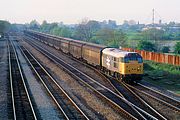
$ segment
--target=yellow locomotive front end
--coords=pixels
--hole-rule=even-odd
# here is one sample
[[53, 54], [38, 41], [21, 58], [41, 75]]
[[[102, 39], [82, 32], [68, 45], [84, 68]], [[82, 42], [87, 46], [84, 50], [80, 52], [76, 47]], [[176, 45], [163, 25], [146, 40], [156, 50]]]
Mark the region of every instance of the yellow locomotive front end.
[[131, 52], [123, 51], [119, 49], [113, 48], [105, 48], [102, 52], [102, 66], [104, 71], [109, 74], [114, 76], [115, 77], [119, 79], [127, 82], [131, 82], [133, 81], [138, 82], [142, 79], [143, 71], [143, 62], [142, 58], [139, 54], [135, 52]]
[[143, 71], [143, 61], [141, 56], [137, 53], [128, 52], [127, 55], [126, 54], [123, 58], [119, 58], [121, 59], [119, 63], [119, 73], [120, 73], [122, 77], [121, 79], [122, 79], [129, 82], [132, 81], [138, 82], [139, 81], [142, 79]]

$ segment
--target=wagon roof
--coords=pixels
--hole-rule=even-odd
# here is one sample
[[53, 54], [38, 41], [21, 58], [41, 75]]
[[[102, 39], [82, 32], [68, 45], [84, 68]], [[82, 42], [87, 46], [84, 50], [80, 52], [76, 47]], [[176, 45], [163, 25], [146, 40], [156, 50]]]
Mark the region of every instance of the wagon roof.
[[104, 55], [105, 54], [108, 55], [119, 58], [120, 57], [124, 57], [130, 53], [137, 53], [135, 52], [131, 52], [125, 51], [115, 48], [106, 48], [102, 51]]

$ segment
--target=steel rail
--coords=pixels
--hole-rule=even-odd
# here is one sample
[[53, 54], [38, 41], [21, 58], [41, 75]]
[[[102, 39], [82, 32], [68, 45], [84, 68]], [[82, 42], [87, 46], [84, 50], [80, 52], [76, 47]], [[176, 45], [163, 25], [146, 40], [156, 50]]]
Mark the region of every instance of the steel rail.
[[138, 83], [139, 85], [147, 89], [149, 90], [147, 91], [152, 91], [157, 94], [161, 96], [162, 96], [161, 99], [165, 98], [164, 102], [165, 101], [167, 101], [168, 103], [168, 101], [173, 105], [180, 109], [180, 101], [177, 100], [162, 93], [158, 91], [154, 90], [151, 88], [144, 85], [140, 83]]
[[[23, 48], [20, 48], [23, 54], [26, 58], [29, 63], [37, 75], [38, 77], [41, 81], [48, 92], [59, 108], [67, 120], [72, 119], [71, 117], [70, 119], [63, 109], [56, 98], [48, 87], [48, 86], [44, 81], [40, 74], [35, 68], [30, 59], [30, 58], [27, 57], [27, 53], [28, 54], [32, 57], [33, 61], [37, 63], [40, 67], [52, 81], [58, 88], [59, 93], [61, 91], [73, 105], [80, 113], [84, 118], [84, 119], [89, 120], [89, 119], [85, 114], [76, 104], [65, 91], [56, 81], [47, 71], [38, 61], [26, 48], [22, 47]], [[25, 51], [28, 53], [23, 52]]]
[[139, 83], [137, 85], [140, 87], [134, 86], [129, 86], [133, 89], [138, 90], [138, 91], [147, 95], [156, 100], [157, 100], [163, 104], [170, 107], [172, 109], [178, 112], [180, 112], [180, 102], [166, 95], [155, 90], [153, 90], [153, 89]]
[[[133, 105], [135, 109], [136, 107], [136, 110], [143, 114], [147, 119], [151, 118], [156, 119], [157, 116], [158, 120], [159, 119], [162, 119], [166, 120], [167, 119], [156, 111], [157, 110], [152, 109], [152, 107], [146, 106], [148, 107], [153, 110], [150, 112], [154, 113], [155, 116], [156, 114], [156, 117], [152, 116], [152, 115], [143, 110], [142, 111], [142, 107], [141, 109], [138, 107], [134, 105]], [[123, 95], [121, 93], [120, 93], [119, 91], [120, 95]], [[100, 72], [99, 74], [101, 74]], [[146, 103], [145, 105], [147, 105]], [[78, 61], [78, 60], [77, 59], [77, 61]], [[85, 64], [85, 63], [84, 62], [84, 64]], [[103, 75], [102, 74], [102, 76], [103, 76]], [[124, 97], [125, 96], [123, 96], [123, 97]], [[144, 101], [143, 100], [143, 102], [144, 102]]]
[[12, 74], [11, 63], [11, 59], [10, 50], [9, 43], [8, 42], [10, 41], [7, 42], [8, 46], [8, 57], [9, 61], [8, 59], [9, 67], [9, 79], [10, 83], [11, 97], [12, 103], [13, 115], [13, 119], [16, 120], [16, 116], [15, 103], [15, 99], [14, 101], [15, 97], [14, 99], [13, 85], [12, 80], [13, 82], [12, 78]]
[[[110, 79], [109, 80], [116, 89], [121, 93], [124, 98], [133, 103], [135, 103], [133, 104], [139, 107], [139, 108], [137, 108], [138, 111], [140, 107], [142, 110], [147, 111], [144, 113], [141, 114], [144, 114], [145, 117], [147, 117], [147, 119], [150, 119], [149, 115], [151, 115], [158, 119], [167, 120], [167, 118], [162, 115], [152, 107], [146, 102], [142, 99], [134, 92], [123, 82], [121, 82], [111, 76], [107, 75], [104, 76]], [[141, 110], [139, 111], [141, 112]], [[147, 115], [145, 114], [147, 113]]]
[[[36, 114], [33, 107], [31, 99], [29, 95], [29, 93], [26, 86], [27, 86], [25, 82], [25, 81], [21, 67], [19, 61], [18, 56], [16, 52], [16, 50], [12, 41], [9, 39], [9, 45], [10, 43], [9, 49], [11, 45], [13, 52], [13, 53], [15, 56], [16, 61], [18, 68], [18, 69], [20, 76], [21, 79], [23, 84], [23, 87], [25, 91], [26, 97], [27, 95], [28, 103], [29, 105], [32, 113], [31, 114], [33, 115], [33, 119], [36, 120], [37, 120]], [[13, 90], [12, 92], [14, 92], [13, 86], [13, 80], [14, 82], [12, 75], [12, 69], [13, 69], [11, 65], [11, 78], [10, 76], [11, 80], [11, 88], [12, 86], [11, 90]], [[13, 104], [14, 102], [13, 106], [13, 110], [17, 111], [16, 110], [15, 103], [15, 99], [12, 101], [14, 101]], [[17, 119], [17, 114], [18, 113], [14, 112], [14, 118]], [[13, 93], [13, 97], [14, 99], [14, 95]], [[10, 50], [9, 52], [11, 52]], [[11, 60], [11, 57], [10, 58]]]
[[145, 111], [149, 113], [150, 111], [151, 113], [150, 114], [154, 116], [159, 119], [167, 120], [168, 119], [156, 110], [150, 105], [145, 101], [137, 94], [128, 87], [126, 83], [122, 83], [123, 86], [131, 93], [137, 98], [141, 105], [142, 102], [145, 106], [146, 107], [148, 108], [145, 110]]
[[[93, 79], [88, 76], [89, 79], [91, 79], [93, 82], [101, 86], [101, 87], [103, 87], [104, 89], [108, 89], [109, 90], [108, 88], [106, 88], [104, 86], [97, 82], [97, 81], [92, 80]], [[151, 118], [157, 119], [150, 115], [148, 113], [137, 107], [135, 107], [138, 108], [142, 112], [152, 117]], [[129, 102], [126, 100], [124, 98], [123, 100], [125, 100], [127, 103], [129, 103], [129, 105], [132, 105], [132, 103]], [[84, 82], [85, 84], [88, 84], [88, 83], [86, 83], [85, 81], [81, 81]], [[114, 95], [115, 93], [113, 91], [111, 91]], [[55, 56], [54, 57], [56, 57], [56, 59], [60, 59]], [[60, 64], [57, 62], [55, 61], [54, 62], [56, 62], [57, 64]], [[73, 68], [73, 69], [76, 69], [78, 71], [76, 68]], [[45, 50], [47, 53], [48, 51]], [[63, 67], [62, 65], [59, 66]], [[67, 68], [64, 68], [64, 69], [67, 69]], [[42, 54], [43, 52], [41, 51]], [[84, 75], [82, 72], [81, 74], [83, 74]], [[71, 73], [72, 75], [73, 73]], [[87, 75], [85, 75], [87, 77]], [[133, 105], [134, 107], [135, 105]], [[35, 46], [35, 43], [34, 46]], [[52, 58], [49, 58], [52, 59]], [[117, 96], [120, 97], [120, 96]], [[46, 55], [48, 57], [48, 56]], [[140, 113], [138, 112], [140, 114]], [[145, 118], [143, 117], [145, 119]], [[32, 43], [33, 44], [33, 43]], [[39, 50], [40, 51], [40, 50]], [[45, 53], [44, 53], [45, 54]], [[50, 53], [49, 53], [50, 54]], [[53, 60], [52, 60], [53, 61]], [[67, 70], [68, 71], [68, 70]], [[80, 71], [79, 71], [80, 72]], [[77, 77], [78, 77], [78, 76]], [[92, 86], [91, 86], [92, 87]], [[116, 94], [117, 95], [117, 94]], [[106, 98], [107, 99], [107, 98]], [[122, 98], [121, 99], [122, 99]]]
[[77, 59], [62, 52], [62, 54], [74, 60], [75, 61], [80, 63], [81, 64], [82, 64], [87, 67], [95, 71], [100, 77], [106, 81], [112, 86], [116, 93], [120, 95], [122, 97], [124, 97], [119, 91], [111, 82], [100, 70], [98, 70], [92, 66]]
[[[126, 99], [123, 94], [123, 93], [120, 92], [117, 87], [113, 84], [111, 80], [107, 78], [108, 76], [100, 71], [101, 70], [98, 70], [92, 66], [77, 59], [62, 52], [63, 56], [64, 54], [65, 56], [70, 58], [77, 62], [82, 64], [86, 66], [87, 67], [88, 67], [93, 70], [99, 75], [100, 75], [101, 78], [107, 81], [120, 96], [125, 98]], [[123, 86], [125, 86], [125, 88], [133, 94], [134, 97], [135, 95], [136, 99], [137, 99], [142, 103], [149, 109], [152, 111], [150, 112], [155, 112], [152, 114], [157, 114], [153, 116], [157, 116], [158, 119], [162, 119], [165, 120], [167, 119], [153, 108], [146, 102], [142, 99], [134, 92], [129, 88], [128, 87], [125, 83], [122, 83]], [[145, 111], [147, 112], [146, 109]]]
[[53, 100], [62, 113], [64, 117], [64, 119], [69, 120], [68, 116], [66, 114], [61, 106], [55, 98], [54, 96], [49, 89], [41, 77], [32, 64], [24, 53], [25, 52], [22, 52], [28, 62], [33, 70], [34, 70], [35, 73], [40, 80], [43, 85], [47, 91], [50, 95]]

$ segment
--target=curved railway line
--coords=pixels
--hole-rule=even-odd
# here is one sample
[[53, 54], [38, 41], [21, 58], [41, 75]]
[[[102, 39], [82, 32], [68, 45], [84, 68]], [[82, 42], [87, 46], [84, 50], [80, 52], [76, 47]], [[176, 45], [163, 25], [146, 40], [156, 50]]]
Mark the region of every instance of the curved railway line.
[[[117, 80], [116, 79], [106, 75], [102, 72], [95, 68], [95, 67], [81, 61], [73, 57], [66, 54], [62, 53], [63, 54], [67, 56], [68, 57], [72, 57], [70, 58], [78, 62], [79, 62], [84, 65], [95, 71], [95, 72], [112, 86], [117, 94], [121, 95], [120, 96], [125, 98], [139, 107], [151, 114], [155, 116], [159, 119], [167, 119], [166, 117], [157, 111], [150, 105], [145, 101], [137, 94], [132, 90], [131, 89], [129, 85], [130, 84], [123, 83]], [[172, 105], [177, 106], [175, 105], [180, 106], [180, 103], [176, 100], [172, 99], [168, 96], [162, 94], [143, 85], [139, 84], [141, 86], [146, 88], [143, 89], [151, 89], [149, 90], [156, 92], [153, 94], [160, 94], [160, 95], [162, 98], [163, 99], [167, 99], [169, 101], [169, 105], [166, 106]], [[176, 108], [178, 107], [173, 107], [173, 110], [179, 111], [180, 110]], [[163, 98], [164, 97], [168, 97], [167, 98]], [[131, 87], [133, 87], [132, 85]], [[171, 103], [173, 104], [170, 104]]]
[[8, 97], [10, 102], [8, 104], [8, 110], [9, 118], [12, 119], [16, 120], [17, 119], [24, 119], [35, 120], [37, 119], [36, 114], [33, 107], [30, 96], [29, 95], [26, 83], [25, 84], [25, 79], [19, 62], [17, 54], [12, 41], [9, 38], [8, 43], [8, 52], [9, 56], [8, 60], [9, 64], [9, 78], [10, 88], [8, 91]]
[[89, 120], [89, 119], [85, 114], [76, 104], [70, 97], [56, 81], [46, 70], [32, 55], [28, 50], [21, 46], [22, 47], [19, 47], [25, 57], [32, 68], [36, 75], [39, 79], [51, 97], [59, 109], [60, 111], [61, 116], [59, 117], [62, 119], [66, 119], [68, 120], [73, 119], [77, 120], [80, 119], [85, 120]]
[[[79, 60], [78, 59], [63, 53], [62, 51], [62, 54], [68, 57], [69, 57], [77, 62], [78, 62], [93, 70], [105, 81], [113, 87], [116, 93], [120, 95], [120, 96], [125, 98], [132, 103], [133, 103], [150, 114], [154, 116], [158, 119], [166, 119], [165, 117], [158, 112], [153, 108], [146, 102], [142, 99], [134, 92], [130, 89], [129, 88], [125, 83], [121, 83], [115, 79], [111, 77], [110, 79], [109, 77], [105, 75], [94, 67], [90, 65]], [[140, 110], [139, 112], [141, 112]]]
[[[37, 37], [31, 36], [25, 36], [23, 41], [25, 41], [35, 49], [35, 55], [37, 51], [38, 51], [54, 64], [67, 73], [78, 82], [86, 86], [92, 90], [95, 95], [110, 106], [122, 116], [126, 119], [136, 119], [145, 120], [149, 119], [156, 120], [166, 120], [177, 115], [177, 118], [179, 118], [180, 112], [180, 101], [179, 101], [164, 94], [140, 83], [132, 84], [127, 84], [107, 75], [101, 71], [97, 68], [87, 63], [86, 61], [78, 59], [67, 53], [62, 52], [60, 48], [36, 38]], [[23, 119], [34, 120], [41, 119], [39, 112], [33, 98], [26, 80], [26, 77], [20, 63], [20, 56], [18, 57], [20, 51], [24, 57], [38, 82], [42, 85], [48, 96], [53, 102], [57, 111], [59, 119], [65, 119], [69, 120], [73, 119], [78, 120], [88, 120], [90, 119], [86, 112], [83, 111], [68, 94], [52, 75], [49, 73], [47, 68], [39, 62], [39, 61], [26, 47], [19, 43], [15, 44], [15, 41], [18, 41], [17, 35], [13, 36], [13, 34], [7, 34], [8, 61], [8, 68], [9, 72], [8, 77], [9, 81], [7, 82], [9, 86], [7, 90], [8, 104], [8, 118], [16, 120]], [[63, 55], [53, 54], [56, 50], [60, 50]], [[42, 43], [43, 44], [38, 44], [35, 39]], [[155, 102], [154, 105], [151, 101]], [[51, 46], [47, 49], [45, 48]], [[169, 113], [167, 116], [167, 111]], [[44, 46], [40, 46], [44, 44]], [[85, 69], [89, 68], [89, 70]]]
[[[133, 104], [129, 102], [123, 98], [119, 96], [110, 90], [106, 88], [99, 83], [94, 80], [88, 76], [84, 74], [75, 68], [69, 65], [68, 65], [58, 58], [42, 48], [32, 43], [29, 44], [33, 44], [34, 48], [36, 46], [36, 49], [53, 61], [68, 72], [70, 72], [70, 74], [79, 79], [83, 82], [88, 86], [99, 94], [107, 99], [108, 97], [108, 101], [112, 100], [111, 102], [115, 105], [117, 105], [128, 111], [137, 118], [141, 117], [143, 119], [151, 119], [149, 118], [156, 119], [167, 119], [159, 115], [162, 117], [158, 117], [156, 114], [156, 117], [154, 117], [141, 109]], [[127, 107], [127, 105], [131, 105], [131, 111], [129, 111], [130, 109], [130, 108], [127, 110], [127, 108], [124, 108], [122, 107], [125, 107], [125, 105], [122, 105], [122, 101], [126, 101], [126, 106]], [[118, 101], [114, 98], [117, 98], [123, 100], [121, 101], [121, 105], [119, 105], [120, 102], [116, 102]], [[132, 110], [136, 111], [136, 115], [133, 114], [135, 113], [132, 113]], [[140, 116], [137, 117], [137, 112]]]
[[144, 110], [150, 114], [154, 116], [158, 119], [165, 119], [163, 120], [167, 119], [167, 118], [156, 110], [150, 105], [145, 101], [137, 94], [128, 87], [126, 83], [122, 82], [120, 82], [117, 80], [111, 77], [110, 76], [110, 80], [115, 87], [119, 90], [119, 92], [123, 94], [124, 98], [125, 98], [129, 101], [133, 103], [137, 106]]
[[162, 103], [162, 104], [167, 106], [171, 108], [171, 109], [176, 111], [180, 113], [180, 102], [168, 96], [157, 91], [150, 88], [139, 83], [138, 84], [131, 86], [133, 85], [128, 85], [127, 83], [127, 85], [130, 89], [139, 93], [141, 93], [153, 99], [154, 99], [159, 102]]
[[107, 81], [107, 83], [108, 83], [114, 88], [115, 92], [129, 101], [133, 103], [142, 109], [154, 116], [158, 119], [164, 119], [164, 120], [168, 118], [165, 117], [160, 113], [153, 108], [145, 101], [129, 88], [126, 84], [126, 83], [119, 82], [119, 81], [111, 77], [106, 75], [94, 67], [75, 58], [66, 54], [63, 55], [66, 55], [68, 57], [72, 57], [70, 58], [78, 62], [79, 62], [84, 65], [95, 71], [100, 77], [102, 77], [103, 80]]

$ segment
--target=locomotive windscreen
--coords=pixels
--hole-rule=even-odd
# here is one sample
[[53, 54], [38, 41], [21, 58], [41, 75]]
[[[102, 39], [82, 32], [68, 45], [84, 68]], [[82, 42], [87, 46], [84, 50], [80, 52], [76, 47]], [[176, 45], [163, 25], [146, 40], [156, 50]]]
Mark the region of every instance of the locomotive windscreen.
[[137, 53], [127, 53], [129, 54], [124, 57], [124, 61], [125, 63], [129, 63], [129, 61], [138, 61], [138, 63], [142, 63], [143, 61], [141, 56]]

